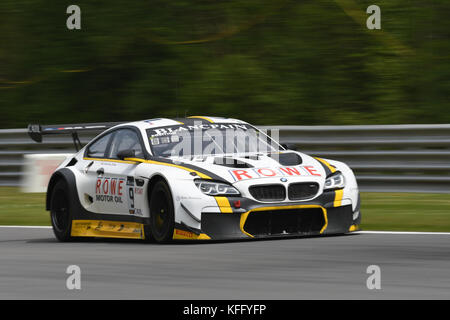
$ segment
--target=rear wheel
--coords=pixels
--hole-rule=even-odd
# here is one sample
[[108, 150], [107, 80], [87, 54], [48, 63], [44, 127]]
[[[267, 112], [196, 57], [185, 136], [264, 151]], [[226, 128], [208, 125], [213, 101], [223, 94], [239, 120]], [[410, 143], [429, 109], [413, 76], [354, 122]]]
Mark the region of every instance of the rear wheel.
[[159, 181], [154, 184], [151, 194], [150, 201], [150, 229], [152, 238], [160, 243], [168, 242], [173, 239], [174, 223], [174, 210], [173, 201], [169, 187], [164, 181]]
[[62, 181], [57, 182], [53, 189], [51, 197], [51, 205], [50, 209], [51, 220], [53, 231], [55, 235], [58, 240], [63, 242], [72, 240], [71, 233], [72, 217], [70, 207], [69, 197], [68, 192], [68, 188], [66, 182], [61, 180]]

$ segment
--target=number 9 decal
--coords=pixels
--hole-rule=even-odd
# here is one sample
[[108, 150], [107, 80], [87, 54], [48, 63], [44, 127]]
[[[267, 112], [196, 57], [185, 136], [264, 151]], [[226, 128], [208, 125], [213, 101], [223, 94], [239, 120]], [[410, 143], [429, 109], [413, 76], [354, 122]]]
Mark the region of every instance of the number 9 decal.
[[130, 214], [134, 214], [135, 211], [134, 206], [134, 187], [129, 187], [128, 192], [128, 196], [129, 212]]

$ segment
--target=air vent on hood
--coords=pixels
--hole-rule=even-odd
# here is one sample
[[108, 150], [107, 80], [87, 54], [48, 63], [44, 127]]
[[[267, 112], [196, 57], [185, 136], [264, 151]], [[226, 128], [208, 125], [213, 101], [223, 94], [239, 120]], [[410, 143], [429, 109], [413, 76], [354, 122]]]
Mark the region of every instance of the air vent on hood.
[[294, 166], [298, 165], [302, 163], [302, 159], [297, 153], [287, 152], [289, 153], [270, 154], [269, 156], [273, 159], [279, 162], [281, 165], [286, 166]]
[[228, 157], [215, 157], [214, 160], [214, 164], [228, 167], [237, 168], [252, 168], [253, 166], [243, 161], [236, 159]]

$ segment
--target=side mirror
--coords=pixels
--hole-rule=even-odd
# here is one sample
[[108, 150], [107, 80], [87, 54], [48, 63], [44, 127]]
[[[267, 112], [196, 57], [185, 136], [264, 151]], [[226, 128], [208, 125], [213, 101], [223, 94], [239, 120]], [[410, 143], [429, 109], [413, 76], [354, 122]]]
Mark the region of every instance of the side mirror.
[[117, 157], [121, 160], [124, 160], [126, 158], [134, 158], [135, 156], [135, 150], [131, 149], [125, 149], [127, 150], [122, 150], [117, 153]]
[[289, 150], [296, 150], [297, 148], [295, 144], [289, 143], [284, 143], [280, 144], [284, 149]]

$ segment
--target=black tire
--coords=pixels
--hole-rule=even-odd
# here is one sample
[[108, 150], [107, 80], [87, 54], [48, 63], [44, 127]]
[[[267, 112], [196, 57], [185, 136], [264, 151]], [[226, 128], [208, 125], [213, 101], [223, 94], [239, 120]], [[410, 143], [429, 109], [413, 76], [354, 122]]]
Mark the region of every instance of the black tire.
[[155, 241], [151, 232], [150, 225], [146, 224], [144, 224], [144, 233], [145, 237], [144, 238], [144, 242], [149, 243], [154, 243]]
[[70, 199], [67, 184], [65, 181], [61, 180], [57, 182], [52, 191], [50, 206], [50, 214], [53, 231], [56, 237], [60, 241], [65, 242], [73, 240], [73, 237], [71, 237], [72, 215], [70, 204]]
[[165, 182], [161, 180], [155, 183], [152, 190], [150, 198], [150, 227], [151, 236], [157, 243], [165, 243], [171, 241], [173, 237], [174, 227], [174, 208], [172, 196], [169, 187]]

